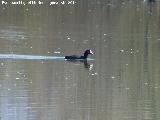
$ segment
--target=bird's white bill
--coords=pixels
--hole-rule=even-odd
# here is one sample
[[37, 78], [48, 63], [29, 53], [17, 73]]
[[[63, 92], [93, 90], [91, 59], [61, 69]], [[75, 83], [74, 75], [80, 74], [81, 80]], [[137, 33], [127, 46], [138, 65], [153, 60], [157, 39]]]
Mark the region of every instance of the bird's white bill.
[[93, 54], [93, 53], [90, 49], [90, 53]]

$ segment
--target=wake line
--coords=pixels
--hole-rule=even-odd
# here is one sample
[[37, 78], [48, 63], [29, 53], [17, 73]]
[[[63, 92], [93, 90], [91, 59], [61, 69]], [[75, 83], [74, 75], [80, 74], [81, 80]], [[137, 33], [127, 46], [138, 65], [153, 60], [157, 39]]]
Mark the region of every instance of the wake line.
[[28, 55], [14, 54], [0, 54], [0, 59], [11, 59], [24, 60], [51, 60], [58, 59], [62, 60], [66, 57], [51, 56], [42, 56], [32, 55]]
[[[22, 60], [65, 60], [65, 57], [59, 56], [44, 56], [30, 55], [16, 54], [0, 54], [0, 59], [7, 59]], [[93, 60], [95, 59], [89, 58], [86, 59], [89, 60]], [[78, 59], [81, 60], [83, 61], [83, 59]]]

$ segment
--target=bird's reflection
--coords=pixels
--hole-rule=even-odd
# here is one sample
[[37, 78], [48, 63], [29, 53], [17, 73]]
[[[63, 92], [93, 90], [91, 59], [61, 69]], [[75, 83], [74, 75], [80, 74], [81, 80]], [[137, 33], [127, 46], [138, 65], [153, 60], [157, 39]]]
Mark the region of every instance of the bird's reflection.
[[92, 70], [93, 66], [94, 65], [90, 63], [89, 64], [87, 60], [67, 60], [65, 61], [76, 63], [83, 63], [84, 64], [84, 68], [89, 69], [87, 70]]
[[83, 60], [84, 66], [86, 69], [92, 70], [93, 66], [93, 64], [88, 63], [88, 61], [87, 60]]

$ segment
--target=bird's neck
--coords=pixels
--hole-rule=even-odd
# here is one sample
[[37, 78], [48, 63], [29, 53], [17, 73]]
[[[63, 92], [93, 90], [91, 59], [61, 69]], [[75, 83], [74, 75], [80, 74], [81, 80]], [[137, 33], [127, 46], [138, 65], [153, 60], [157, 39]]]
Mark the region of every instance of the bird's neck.
[[87, 59], [88, 55], [87, 53], [84, 53], [84, 59]]

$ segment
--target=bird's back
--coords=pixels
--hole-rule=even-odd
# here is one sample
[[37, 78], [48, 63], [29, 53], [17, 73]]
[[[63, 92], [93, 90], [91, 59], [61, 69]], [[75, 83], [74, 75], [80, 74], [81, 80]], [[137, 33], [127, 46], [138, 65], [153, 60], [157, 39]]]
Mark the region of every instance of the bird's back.
[[84, 59], [83, 56], [72, 55], [70, 56], [65, 56], [65, 59]]

